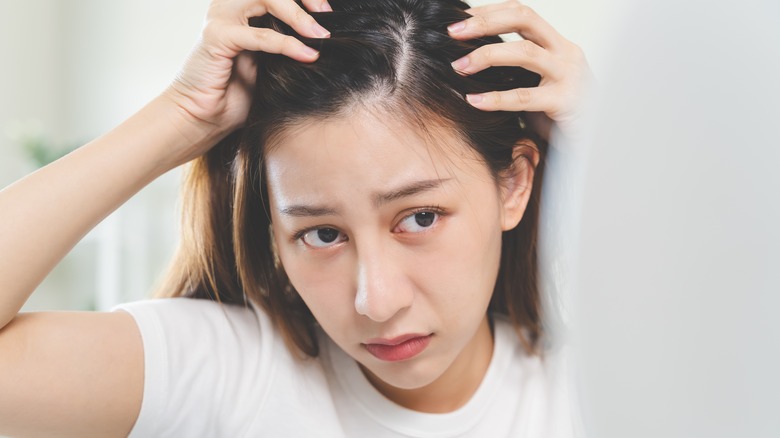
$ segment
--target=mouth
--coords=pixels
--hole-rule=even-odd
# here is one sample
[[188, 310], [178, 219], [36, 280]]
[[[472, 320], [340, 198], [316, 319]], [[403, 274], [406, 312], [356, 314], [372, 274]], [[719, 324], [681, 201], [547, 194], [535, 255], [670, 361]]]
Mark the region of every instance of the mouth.
[[390, 339], [384, 339], [382, 338], [372, 339], [362, 344], [369, 353], [381, 360], [389, 362], [396, 362], [410, 359], [416, 356], [426, 349], [429, 344], [433, 334], [421, 335], [423, 334], [409, 334]]

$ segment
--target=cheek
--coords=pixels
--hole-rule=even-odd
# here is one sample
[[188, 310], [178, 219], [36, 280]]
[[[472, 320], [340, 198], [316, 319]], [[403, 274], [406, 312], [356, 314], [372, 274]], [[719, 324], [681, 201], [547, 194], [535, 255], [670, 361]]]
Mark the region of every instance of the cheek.
[[334, 321], [346, 320], [351, 312], [354, 312], [354, 297], [351, 293], [349, 280], [350, 270], [341, 260], [331, 258], [326, 261], [300, 254], [300, 249], [289, 247], [279, 247], [279, 256], [283, 267], [291, 283], [321, 325], [326, 329]]
[[472, 312], [476, 315], [483, 311], [490, 299], [494, 288], [500, 259], [501, 245], [501, 231], [497, 225], [499, 220], [498, 214], [486, 214], [484, 209], [482, 214], [467, 213], [461, 217], [452, 217], [435, 249], [420, 256], [408, 267], [414, 271], [414, 280], [417, 289], [434, 293], [435, 307], [440, 310], [448, 310], [456, 314], [460, 314]]

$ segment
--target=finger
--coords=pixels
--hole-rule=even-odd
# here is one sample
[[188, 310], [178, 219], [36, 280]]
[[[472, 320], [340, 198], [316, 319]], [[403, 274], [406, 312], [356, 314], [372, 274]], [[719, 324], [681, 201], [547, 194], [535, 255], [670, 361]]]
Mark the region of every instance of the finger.
[[306, 9], [313, 12], [332, 12], [332, 9], [330, 5], [327, 1], [319, 0], [303, 0], [302, 2]]
[[550, 92], [540, 87], [534, 87], [530, 88], [521, 88], [505, 91], [498, 91], [479, 94], [470, 94], [466, 96], [468, 102], [476, 108], [486, 111], [521, 111], [552, 112], [555, 107], [555, 100]]
[[529, 7], [515, 2], [508, 3], [518, 5], [503, 9], [499, 9], [476, 15], [466, 20], [448, 26], [449, 33], [453, 38], [465, 40], [478, 38], [488, 35], [496, 35], [516, 32], [525, 39], [533, 42], [544, 48], [554, 49], [562, 45], [566, 40], [548, 23]]
[[459, 73], [465, 75], [473, 74], [493, 66], [518, 66], [537, 73], [544, 77], [555, 78], [554, 60], [550, 53], [533, 42], [525, 40], [486, 45], [478, 48], [469, 54], [453, 62], [452, 66]]
[[330, 32], [317, 23], [314, 18], [294, 2], [289, 0], [269, 0], [267, 7], [271, 14], [289, 25], [302, 36], [313, 38], [326, 38], [330, 36]]
[[244, 50], [259, 51], [284, 55], [302, 62], [311, 62], [315, 60], [319, 57], [319, 51], [307, 46], [297, 39], [291, 36], [284, 35], [267, 28], [256, 28], [241, 26], [234, 26], [227, 31], [229, 41]]

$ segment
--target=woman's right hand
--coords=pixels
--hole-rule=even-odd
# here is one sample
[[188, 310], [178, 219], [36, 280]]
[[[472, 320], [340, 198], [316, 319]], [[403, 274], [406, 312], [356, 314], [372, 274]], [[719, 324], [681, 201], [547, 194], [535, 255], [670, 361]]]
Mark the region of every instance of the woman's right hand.
[[[301, 62], [314, 62], [320, 54], [294, 37], [283, 35], [270, 29], [253, 28], [248, 25], [249, 18], [270, 14], [288, 24], [301, 35], [313, 38], [327, 38], [330, 33], [317, 23], [314, 18], [292, 0], [212, 0], [200, 39], [177, 77], [161, 97], [171, 102], [179, 115], [174, 121], [178, 129], [187, 140], [188, 150], [179, 151], [179, 162], [186, 162], [204, 153], [220, 139], [244, 123], [251, 103], [251, 91], [257, 75], [249, 50], [283, 54]], [[331, 11], [329, 4], [322, 0], [302, 0], [303, 5], [311, 12]]]
[[532, 126], [543, 139], [549, 140], [553, 124], [557, 125], [564, 136], [571, 138], [577, 137], [582, 128], [581, 100], [593, 76], [582, 49], [564, 37], [530, 7], [517, 0], [509, 0], [504, 2], [466, 9], [473, 17], [451, 25], [447, 28], [454, 39], [469, 40], [495, 35], [514, 33], [520, 36], [521, 40], [484, 45], [466, 56], [453, 62], [453, 66], [460, 74], [471, 75], [490, 67], [501, 66], [521, 67], [539, 74], [542, 80], [537, 87], [523, 88], [469, 95], [467, 99], [474, 107], [486, 111], [525, 111]]

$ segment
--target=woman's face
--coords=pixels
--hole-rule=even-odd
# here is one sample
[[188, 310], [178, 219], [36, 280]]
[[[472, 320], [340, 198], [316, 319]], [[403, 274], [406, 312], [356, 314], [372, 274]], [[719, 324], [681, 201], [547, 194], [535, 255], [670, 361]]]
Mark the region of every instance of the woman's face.
[[484, 162], [459, 139], [445, 130], [436, 131], [438, 146], [430, 146], [408, 126], [363, 114], [354, 117], [333, 119], [292, 128], [267, 153], [266, 169], [274, 236], [278, 254], [289, 279], [324, 330], [336, 344], [368, 370], [370, 376], [399, 389], [419, 389], [434, 382], [451, 369], [460, 368], [474, 360], [474, 354], [493, 351], [486, 313], [499, 267], [502, 231], [515, 225], [518, 219], [507, 213], [506, 202]]

